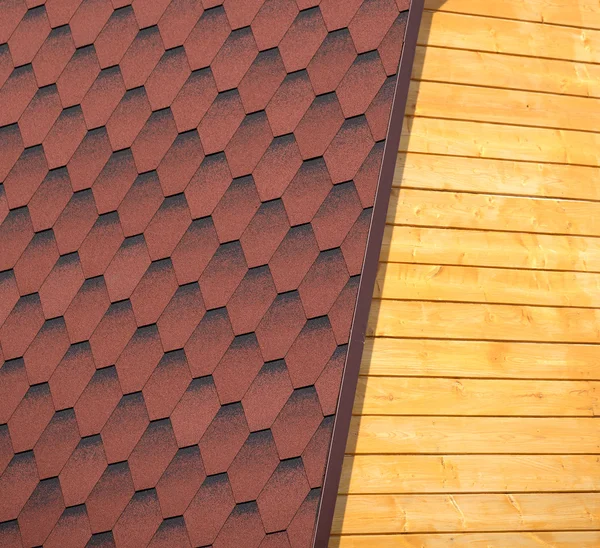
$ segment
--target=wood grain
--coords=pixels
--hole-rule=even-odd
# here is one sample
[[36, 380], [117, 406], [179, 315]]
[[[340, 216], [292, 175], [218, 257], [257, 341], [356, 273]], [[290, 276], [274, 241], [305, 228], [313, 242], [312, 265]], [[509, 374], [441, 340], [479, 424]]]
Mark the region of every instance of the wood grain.
[[352, 420], [347, 450], [348, 454], [454, 454], [458, 453], [481, 454], [585, 454], [600, 453], [600, 424], [597, 418], [513, 417], [482, 417], [380, 416], [355, 416]]
[[600, 274], [592, 273], [557, 272], [454, 266], [426, 265], [392, 263], [386, 264], [380, 263], [373, 297], [387, 299], [452, 301], [457, 302], [469, 302], [600, 308]]
[[436, 10], [486, 16], [532, 21], [542, 23], [550, 23], [558, 25], [569, 25], [584, 28], [595, 28], [600, 29], [600, 7], [595, 0], [528, 0], [524, 2], [520, 0], [504, 0], [500, 2], [482, 2], [478, 0], [426, 0], [425, 5], [426, 10]]
[[420, 493], [557, 492], [592, 491], [600, 489], [600, 457], [593, 455], [488, 455], [484, 458], [480, 455], [358, 455], [346, 457], [339, 492], [341, 494], [401, 494]]
[[442, 12], [425, 11], [423, 18], [418, 40], [419, 45], [435, 46], [545, 58], [560, 59], [577, 62], [596, 63], [600, 62], [600, 30], [591, 30], [562, 26], [546, 25], [533, 22], [510, 20]]
[[526, 532], [492, 533], [460, 533], [444, 534], [432, 533], [404, 535], [366, 535], [332, 536], [329, 548], [445, 548], [449, 547], [486, 548], [539, 548], [543, 546], [558, 548], [578, 548], [591, 547], [600, 545], [600, 531], [583, 531], [581, 532]]
[[600, 236], [600, 217], [596, 215], [599, 205], [593, 202], [480, 194], [409, 189], [392, 189], [387, 219], [388, 223], [416, 226], [428, 226], [448, 228], [462, 228], [476, 230], [508, 230], [518, 232], [530, 232], [550, 234], [561, 234], [585, 236]]
[[[577, 63], [570, 61], [521, 56], [429, 46], [418, 46], [416, 50], [415, 63], [412, 77], [417, 80], [468, 84], [495, 88], [523, 90], [588, 97], [600, 97], [600, 66], [587, 63]], [[481, 2], [476, 0], [479, 6], [498, 6], [504, 3]], [[519, 0], [520, 5], [527, 4]], [[552, 116], [546, 116], [549, 121]]]
[[332, 530], [333, 534], [405, 533], [483, 531], [509, 531], [596, 530], [600, 528], [600, 493], [543, 493], [539, 494], [498, 494], [416, 495], [361, 495], [339, 496]]
[[516, 160], [580, 165], [598, 167], [600, 163], [600, 133], [591, 133], [578, 131], [504, 125], [476, 122], [414, 117], [407, 117], [403, 128], [400, 146], [400, 152], [429, 153], [480, 158]]
[[600, 428], [597, 418], [600, 405], [600, 224], [597, 220], [600, 189], [600, 5], [596, 0], [508, 0], [499, 3], [474, 0], [427, 0], [396, 171], [355, 405], [331, 545], [339, 548], [472, 546], [491, 548], [549, 546], [575, 548], [600, 545]]
[[478, 340], [510, 340], [530, 342], [559, 342], [600, 343], [600, 310], [577, 308], [556, 308], [508, 305], [459, 303], [387, 301], [376, 301], [372, 304], [369, 325], [367, 331], [368, 336], [463, 339]]
[[365, 348], [361, 365], [361, 374], [379, 376], [430, 376], [531, 379], [584, 380], [600, 380], [600, 345], [481, 341], [463, 341], [435, 339], [369, 338], [365, 341]]
[[600, 239], [584, 237], [502, 232], [492, 232], [416, 227], [393, 227], [389, 226], [385, 229], [381, 256], [381, 260], [388, 262], [412, 262], [438, 265], [443, 264], [553, 270], [567, 270], [585, 272], [600, 272]]
[[[397, 188], [417, 188], [441, 191], [461, 191], [477, 193], [505, 194], [600, 201], [600, 169], [591, 167], [523, 162], [477, 158], [408, 153], [398, 155], [393, 185]], [[590, 184], [581, 184], [585, 180]]]
[[525, 416], [563, 416], [594, 417], [600, 413], [600, 381], [556, 381], [488, 379], [460, 379], [409, 377], [359, 377], [353, 413], [357, 415], [373, 414], [382, 415]]
[[[407, 116], [423, 116], [441, 119], [454, 119], [526, 126], [545, 127], [596, 132], [600, 129], [600, 98], [581, 97], [517, 90], [426, 81], [413, 81], [410, 87], [406, 112]], [[553, 116], [548, 116], [548, 112], [553, 112]]]

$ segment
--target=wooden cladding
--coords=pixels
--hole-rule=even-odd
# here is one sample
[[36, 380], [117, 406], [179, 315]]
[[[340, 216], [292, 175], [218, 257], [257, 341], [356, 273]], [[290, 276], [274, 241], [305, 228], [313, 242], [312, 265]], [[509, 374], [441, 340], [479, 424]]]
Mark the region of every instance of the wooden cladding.
[[590, 548], [600, 545], [600, 426], [600, 223], [600, 7], [592, 0], [480, 2], [476, 0], [426, 0], [388, 217], [331, 542], [333, 548], [440, 548], [449, 546]]

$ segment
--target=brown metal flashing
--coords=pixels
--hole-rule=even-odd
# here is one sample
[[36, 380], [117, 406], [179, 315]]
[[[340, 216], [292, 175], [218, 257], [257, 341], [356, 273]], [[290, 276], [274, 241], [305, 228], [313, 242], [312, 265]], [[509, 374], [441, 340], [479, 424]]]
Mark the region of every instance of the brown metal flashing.
[[348, 348], [348, 352], [341, 385], [328, 460], [326, 467], [313, 544], [314, 548], [324, 548], [328, 545], [335, 509], [358, 379], [371, 303], [377, 271], [398, 151], [401, 136], [417, 42], [424, 6], [424, 0], [412, 0], [409, 12], [400, 64], [383, 158], [381, 168], [363, 267]]

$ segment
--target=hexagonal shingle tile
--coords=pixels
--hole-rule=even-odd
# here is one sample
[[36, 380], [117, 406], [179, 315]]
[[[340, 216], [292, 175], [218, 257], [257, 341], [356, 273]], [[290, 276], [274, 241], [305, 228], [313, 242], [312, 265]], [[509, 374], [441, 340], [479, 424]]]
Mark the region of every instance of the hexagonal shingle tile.
[[410, 1], [404, 0], [208, 0], [9, 0], [0, 23], [0, 136], [0, 374], [0, 492], [0, 544], [170, 547], [195, 545], [305, 548], [310, 545], [366, 246]]

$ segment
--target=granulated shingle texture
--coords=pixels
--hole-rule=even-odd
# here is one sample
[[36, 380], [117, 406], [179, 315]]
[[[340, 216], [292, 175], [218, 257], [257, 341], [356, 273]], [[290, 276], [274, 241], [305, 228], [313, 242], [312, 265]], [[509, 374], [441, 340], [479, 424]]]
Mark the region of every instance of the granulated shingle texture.
[[0, 481], [0, 546], [52, 547], [310, 547], [394, 92], [409, 4], [403, 0], [40, 0], [5, 0], [0, 17]]

